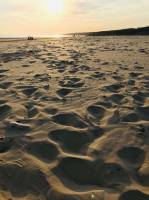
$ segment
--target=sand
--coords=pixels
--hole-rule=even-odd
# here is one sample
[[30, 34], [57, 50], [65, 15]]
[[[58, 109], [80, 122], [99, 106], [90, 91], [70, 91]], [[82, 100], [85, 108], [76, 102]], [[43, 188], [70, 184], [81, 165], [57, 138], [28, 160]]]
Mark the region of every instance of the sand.
[[139, 37], [91, 37], [40, 39], [32, 41], [18, 41], [0, 42], [0, 200], [149, 200], [149, 37]]

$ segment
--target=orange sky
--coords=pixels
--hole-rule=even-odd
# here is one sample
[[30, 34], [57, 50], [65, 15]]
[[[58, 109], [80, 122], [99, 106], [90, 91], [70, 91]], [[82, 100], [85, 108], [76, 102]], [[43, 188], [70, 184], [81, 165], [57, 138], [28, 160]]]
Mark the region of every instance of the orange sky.
[[130, 27], [146, 26], [149, 25], [149, 14], [148, 10], [149, 6], [149, 0], [0, 0], [0, 35], [45, 35], [66, 33], [73, 32], [95, 31], [115, 29]]

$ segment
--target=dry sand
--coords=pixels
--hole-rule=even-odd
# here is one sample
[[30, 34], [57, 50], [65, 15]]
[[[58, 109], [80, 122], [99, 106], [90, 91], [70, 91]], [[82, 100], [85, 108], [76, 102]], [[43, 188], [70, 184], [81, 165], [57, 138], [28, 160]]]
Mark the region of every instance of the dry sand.
[[149, 37], [89, 37], [87, 38], [74, 38], [44, 39], [32, 41], [6, 42], [0, 42], [0, 200], [149, 200]]

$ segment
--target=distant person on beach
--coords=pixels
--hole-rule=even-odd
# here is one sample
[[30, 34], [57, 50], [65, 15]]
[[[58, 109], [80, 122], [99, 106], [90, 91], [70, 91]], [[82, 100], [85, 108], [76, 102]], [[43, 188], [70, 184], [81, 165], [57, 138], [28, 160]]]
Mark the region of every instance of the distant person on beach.
[[29, 40], [34, 40], [34, 38], [30, 36], [26, 39]]

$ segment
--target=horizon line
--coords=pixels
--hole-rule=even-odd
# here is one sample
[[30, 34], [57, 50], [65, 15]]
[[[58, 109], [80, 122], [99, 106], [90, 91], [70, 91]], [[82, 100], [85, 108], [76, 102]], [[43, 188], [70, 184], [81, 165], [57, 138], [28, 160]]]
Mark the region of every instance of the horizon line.
[[66, 37], [68, 34], [68, 36], [72, 34], [79, 34], [92, 33], [108, 31], [116, 31], [130, 29], [134, 29], [145, 28], [149, 27], [149, 25], [145, 26], [134, 27], [126, 28], [114, 29], [108, 30], [110, 29], [104, 30], [91, 31], [73, 32], [58, 34], [40, 34], [42, 35], [34, 34], [28, 34], [24, 35], [26, 34], [21, 35], [15, 34], [0, 34], [0, 39], [12, 39], [10, 38], [14, 39], [12, 38], [16, 39], [14, 38], [18, 39], [20, 38], [20, 39], [24, 38], [25, 39], [30, 36], [37, 38], [46, 38], [61, 37]]

